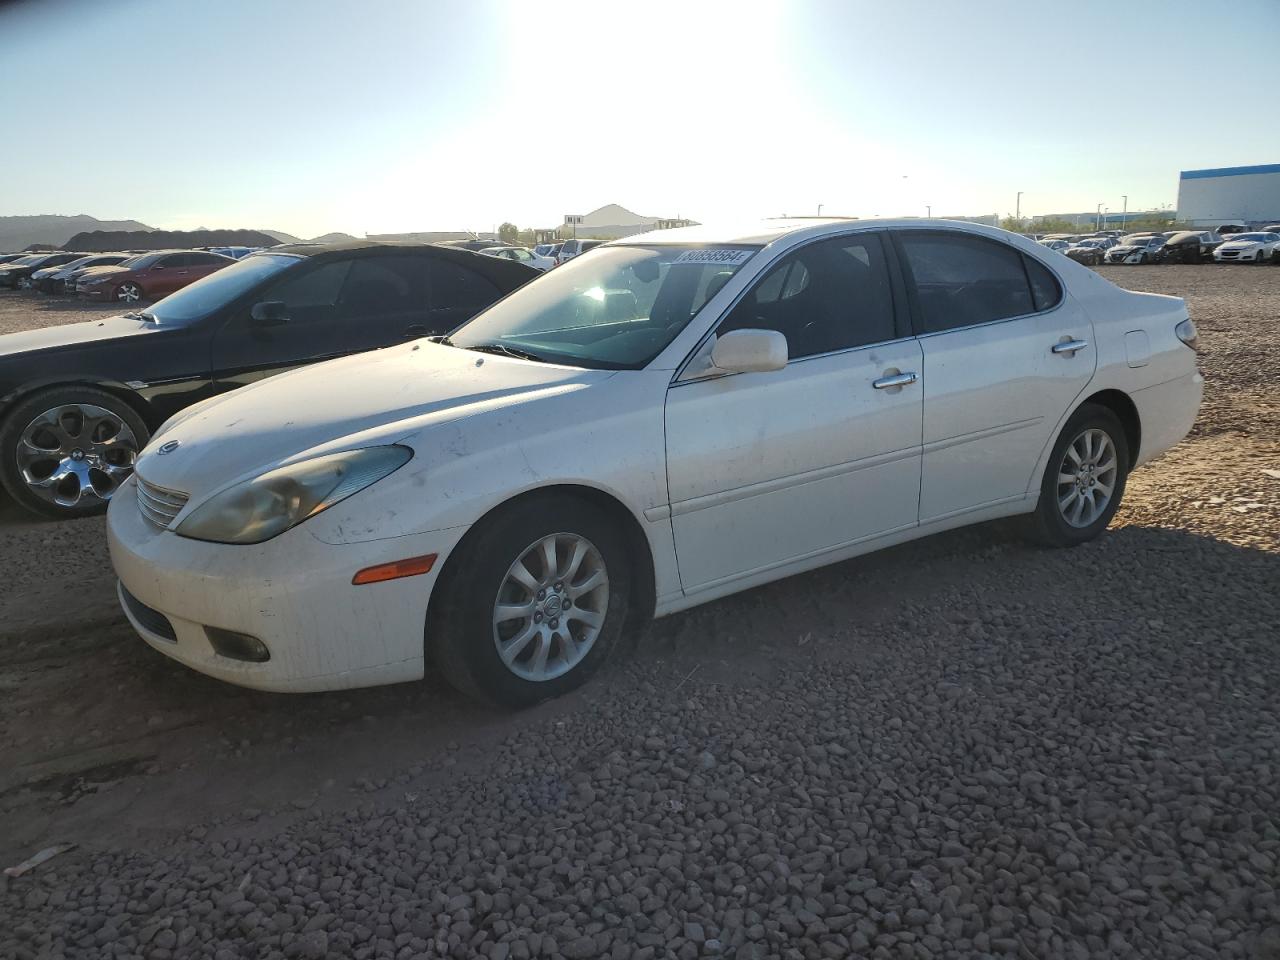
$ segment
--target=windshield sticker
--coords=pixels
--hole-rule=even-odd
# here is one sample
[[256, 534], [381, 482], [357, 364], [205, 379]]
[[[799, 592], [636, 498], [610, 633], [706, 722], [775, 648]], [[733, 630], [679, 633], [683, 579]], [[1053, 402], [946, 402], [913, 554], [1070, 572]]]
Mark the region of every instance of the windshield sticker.
[[699, 249], [686, 251], [676, 258], [672, 263], [685, 263], [738, 265], [744, 262], [751, 256], [754, 251], [742, 249]]

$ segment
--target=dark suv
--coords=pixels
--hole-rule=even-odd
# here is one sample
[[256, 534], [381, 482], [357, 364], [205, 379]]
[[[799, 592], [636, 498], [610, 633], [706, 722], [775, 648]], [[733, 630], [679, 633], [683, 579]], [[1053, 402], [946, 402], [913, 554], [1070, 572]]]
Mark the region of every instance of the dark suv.
[[298, 366], [449, 331], [540, 273], [522, 264], [446, 247], [359, 242], [278, 246], [233, 263], [142, 310], [109, 318], [0, 336], [0, 482], [20, 504], [45, 515], [67, 517], [99, 512], [132, 471], [135, 459], [153, 431], [168, 417], [192, 403]]

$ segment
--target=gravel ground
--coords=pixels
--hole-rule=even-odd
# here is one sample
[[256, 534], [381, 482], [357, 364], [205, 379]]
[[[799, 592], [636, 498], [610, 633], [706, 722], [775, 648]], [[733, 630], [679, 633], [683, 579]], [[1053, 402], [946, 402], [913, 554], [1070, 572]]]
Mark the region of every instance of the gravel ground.
[[34, 524], [12, 517], [0, 537], [0, 567], [15, 585], [0, 597], [0, 855], [10, 864], [57, 840], [80, 845], [18, 879], [0, 878], [0, 957], [703, 957], [1280, 957], [1280, 590], [1280, 402], [1275, 395], [1280, 328], [1280, 270], [1210, 267], [1102, 268], [1126, 287], [1187, 296], [1205, 344], [1206, 402], [1192, 438], [1131, 478], [1125, 505], [1105, 537], [1068, 553], [1029, 548], [1009, 523], [955, 532], [785, 581], [658, 622], [640, 635], [635, 650], [580, 693], [512, 717], [464, 702], [437, 682], [301, 698], [252, 693], [208, 681], [147, 650], [113, 611], [99, 523]]

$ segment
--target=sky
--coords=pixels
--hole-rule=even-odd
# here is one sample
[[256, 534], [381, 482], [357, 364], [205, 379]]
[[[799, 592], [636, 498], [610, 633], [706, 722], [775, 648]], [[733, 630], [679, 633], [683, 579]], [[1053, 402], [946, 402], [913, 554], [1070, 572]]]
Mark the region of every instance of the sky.
[[1273, 47], [1280, 36], [1280, 0], [1117, 2], [1113, 0], [791, 0], [787, 2], [661, 0], [220, 0], [204, 3], [163, 0], [46, 0], [0, 6], [0, 86], [7, 109], [0, 139], [0, 214], [87, 213], [102, 219], [136, 219], [163, 229], [262, 227], [309, 237], [330, 231], [366, 233], [557, 226], [563, 218], [615, 202], [643, 215], [713, 221], [818, 213], [859, 216], [1012, 214], [1020, 191], [1023, 216], [1089, 210], [1175, 206], [1179, 170], [1280, 162]]

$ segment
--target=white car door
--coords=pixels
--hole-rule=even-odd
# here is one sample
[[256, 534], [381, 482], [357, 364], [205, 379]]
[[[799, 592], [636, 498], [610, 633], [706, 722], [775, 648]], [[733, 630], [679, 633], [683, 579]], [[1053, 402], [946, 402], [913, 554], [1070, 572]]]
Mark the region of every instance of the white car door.
[[908, 332], [900, 285], [897, 308], [884, 235], [864, 231], [811, 243], [785, 256], [751, 288], [720, 323], [718, 333], [745, 328], [777, 329], [788, 338], [790, 361], [783, 370], [678, 381], [669, 389], [666, 406], [668, 477], [672, 522], [682, 586], [688, 594], [827, 554], [863, 540], [917, 524], [922, 406], [919, 344]]
[[1044, 446], [1052, 440], [1060, 418], [1093, 377], [1097, 357], [1089, 319], [1043, 263], [998, 240], [958, 231], [902, 230], [895, 234], [909, 288], [913, 320], [923, 352], [924, 417], [920, 520], [923, 524], [979, 508], [1022, 499], [1040, 478], [1032, 477]]

